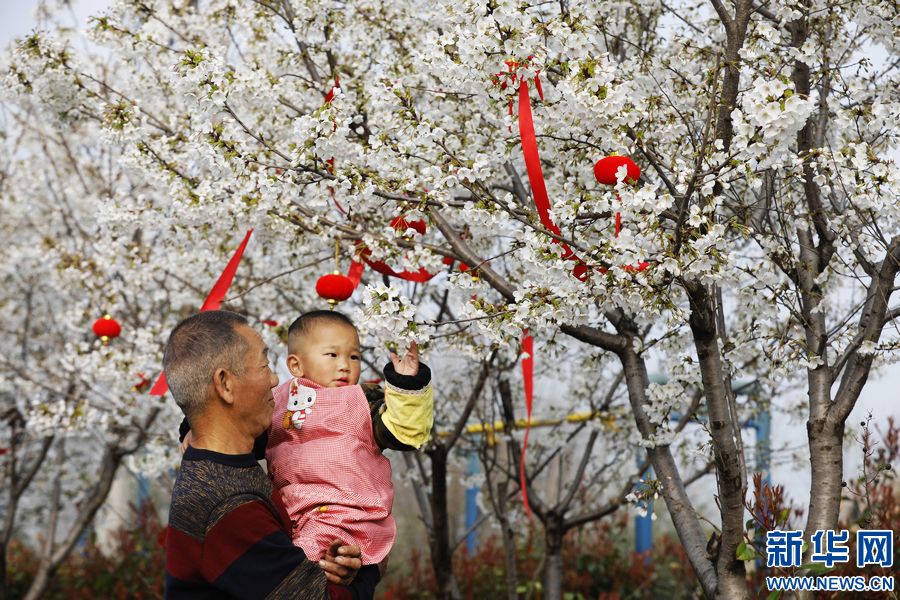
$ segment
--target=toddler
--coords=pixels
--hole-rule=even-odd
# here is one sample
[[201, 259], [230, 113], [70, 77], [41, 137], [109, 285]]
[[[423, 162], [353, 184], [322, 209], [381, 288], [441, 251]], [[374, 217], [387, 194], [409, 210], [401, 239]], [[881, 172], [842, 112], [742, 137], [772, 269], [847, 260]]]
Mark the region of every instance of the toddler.
[[418, 362], [418, 349], [413, 342], [402, 358], [391, 352], [391, 360], [384, 368], [385, 390], [360, 386], [361, 356], [358, 332], [350, 320], [341, 313], [321, 310], [302, 314], [289, 328], [287, 365], [293, 378], [274, 389], [275, 405], [265, 454], [270, 478], [280, 492], [292, 524], [293, 543], [303, 549], [309, 559], [320, 560], [334, 538], [361, 548], [363, 565], [376, 565], [387, 557], [396, 535], [396, 525], [391, 512], [393, 497], [392, 474], [389, 460], [382, 454], [383, 449], [412, 450], [420, 448], [429, 438], [433, 422], [433, 394], [429, 367]]

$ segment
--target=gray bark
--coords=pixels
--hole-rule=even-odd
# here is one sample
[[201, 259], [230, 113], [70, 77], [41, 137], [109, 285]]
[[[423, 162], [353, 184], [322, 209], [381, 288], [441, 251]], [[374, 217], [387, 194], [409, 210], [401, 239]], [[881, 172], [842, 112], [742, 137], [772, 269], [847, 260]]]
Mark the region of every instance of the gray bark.
[[[658, 445], [648, 450], [648, 457], [656, 472], [660, 485], [660, 492], [665, 502], [680, 540], [706, 595], [711, 598], [715, 596], [718, 583], [718, 579], [714, 564], [707, 555], [706, 549], [707, 541], [702, 529], [696, 512], [688, 496], [682, 479], [668, 445]], [[628, 344], [620, 355], [625, 371], [625, 378], [629, 399], [638, 429], [644, 439], [648, 439], [654, 434], [655, 429], [646, 414], [644, 408], [648, 403], [646, 392], [649, 382], [646, 365], [643, 359]]]
[[561, 554], [565, 532], [562, 527], [562, 519], [557, 517], [554, 522], [545, 525], [545, 544], [543, 588], [543, 599], [548, 600], [562, 600], [562, 581], [563, 567]]
[[718, 577], [717, 598], [730, 599], [748, 598], [744, 561], [736, 559], [737, 546], [743, 541], [744, 525], [744, 501], [746, 493], [746, 482], [742, 468], [743, 458], [735, 440], [740, 434], [740, 427], [728, 405], [727, 379], [718, 344], [719, 335], [713, 297], [704, 285], [694, 283], [687, 286], [691, 311], [689, 320], [698, 357], [708, 412], [710, 433], [714, 451], [719, 502], [722, 523], [719, 552], [716, 558], [716, 570]]

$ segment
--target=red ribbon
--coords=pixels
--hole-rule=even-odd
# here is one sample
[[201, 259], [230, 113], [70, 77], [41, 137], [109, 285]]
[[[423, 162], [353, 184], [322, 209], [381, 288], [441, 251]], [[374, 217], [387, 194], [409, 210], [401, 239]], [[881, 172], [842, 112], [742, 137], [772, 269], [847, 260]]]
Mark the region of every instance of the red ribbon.
[[526, 451], [531, 423], [533, 396], [533, 340], [527, 329], [523, 331], [522, 346], [523, 357], [522, 358], [522, 366], [524, 389], [526, 405], [527, 421], [520, 459], [520, 486], [527, 516], [531, 517], [531, 511], [527, 493], [526, 469], [525, 465]]
[[340, 89], [340, 84], [339, 75], [335, 75], [335, 82], [332, 87], [326, 95], [325, 98], [325, 104], [331, 103], [334, 97], [336, 89]]
[[[537, 144], [527, 82], [525, 79], [519, 79], [519, 129], [526, 168], [536, 208], [541, 222], [544, 227], [556, 235], [562, 235], [559, 227], [555, 224], [550, 216], [550, 203], [545, 181], [542, 171]], [[575, 277], [581, 281], [586, 281], [588, 272], [587, 264], [565, 243], [555, 239], [552, 242], [560, 244], [563, 250], [562, 258], [573, 261], [577, 263], [572, 272]], [[539, 95], [543, 100], [543, 93], [539, 78], [537, 75], [535, 81]]]
[[[640, 261], [637, 266], [633, 265], [624, 265], [623, 268], [626, 272], [639, 272], [643, 271], [649, 267], [650, 263], [645, 261]], [[616, 212], [615, 217], [615, 237], [619, 237], [621, 226], [621, 216], [619, 212]], [[605, 273], [607, 270], [604, 268], [600, 268], [601, 272]], [[617, 200], [621, 201], [620, 197], [617, 193]]]
[[[425, 283], [437, 275], [428, 272], [425, 268], [421, 268], [417, 271], [395, 271], [382, 261], [372, 261], [367, 258], [371, 253], [367, 248], [360, 253], [361, 262], [352, 261], [347, 276], [353, 283], [356, 288], [359, 284], [365, 264], [376, 271], [385, 275], [402, 279], [413, 282]], [[336, 89], [340, 89], [340, 77], [336, 75], [334, 84], [325, 97], [325, 104], [330, 104], [334, 97]], [[347, 212], [337, 199], [335, 190], [332, 185], [329, 189], [332, 200], [339, 211], [346, 216]], [[335, 171], [335, 159], [332, 157], [326, 161], [329, 171], [333, 175]], [[336, 129], [336, 122], [333, 127]]]
[[[251, 228], [246, 234], [242, 242], [235, 252], [206, 298], [199, 312], [214, 310], [218, 310], [232, 282], [243, 253], [253, 231]], [[168, 389], [165, 373], [161, 373], [150, 392], [151, 396], [164, 396]]]
[[434, 277], [437, 273], [431, 273], [422, 267], [416, 271], [403, 270], [398, 272], [394, 270], [382, 261], [369, 260], [368, 258], [371, 254], [370, 250], [366, 248], [360, 255], [363, 261], [372, 269], [382, 274], [412, 282], [423, 283], [428, 281]]
[[359, 285], [364, 268], [364, 264], [351, 259], [351, 263], [348, 271], [347, 276], [351, 281], [356, 289]]

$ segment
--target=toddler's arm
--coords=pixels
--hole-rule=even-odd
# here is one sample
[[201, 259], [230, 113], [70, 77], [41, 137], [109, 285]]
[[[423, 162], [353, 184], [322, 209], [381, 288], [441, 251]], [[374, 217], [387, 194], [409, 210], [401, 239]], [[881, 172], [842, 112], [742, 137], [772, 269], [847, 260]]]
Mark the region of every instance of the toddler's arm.
[[418, 361], [418, 349], [413, 342], [402, 359], [395, 354], [391, 354], [391, 362], [386, 365], [383, 371], [386, 382], [384, 397], [381, 402], [371, 402], [373, 429], [376, 441], [381, 449], [416, 450], [429, 440], [433, 422], [433, 392], [430, 368]]

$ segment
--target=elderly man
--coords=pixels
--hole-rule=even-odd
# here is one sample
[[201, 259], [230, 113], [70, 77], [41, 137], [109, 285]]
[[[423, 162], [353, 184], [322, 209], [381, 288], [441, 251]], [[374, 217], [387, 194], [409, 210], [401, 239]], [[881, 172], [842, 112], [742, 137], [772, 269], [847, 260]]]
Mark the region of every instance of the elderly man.
[[176, 326], [168, 340], [162, 365], [173, 396], [192, 426], [192, 441], [185, 454], [173, 491], [166, 542], [166, 598], [297, 598], [302, 599], [371, 598], [376, 582], [354, 578], [361, 565], [359, 549], [336, 540], [325, 559], [318, 564], [308, 561], [303, 551], [291, 544], [288, 518], [277, 495], [273, 498], [271, 482], [252, 454], [255, 438], [269, 428], [273, 406], [272, 388], [279, 382], [270, 368], [265, 343], [243, 316], [225, 311], [208, 311], [189, 317]]

